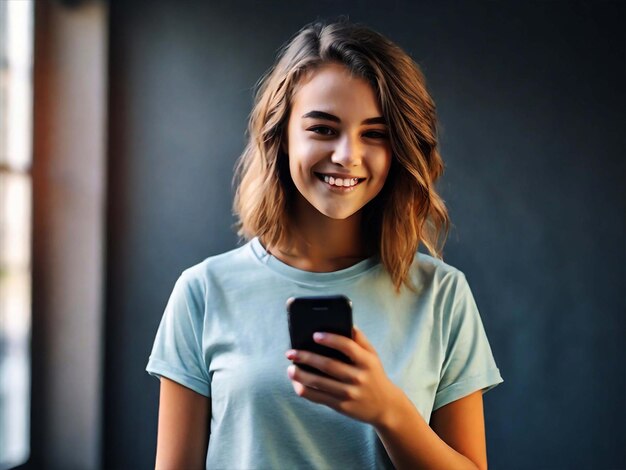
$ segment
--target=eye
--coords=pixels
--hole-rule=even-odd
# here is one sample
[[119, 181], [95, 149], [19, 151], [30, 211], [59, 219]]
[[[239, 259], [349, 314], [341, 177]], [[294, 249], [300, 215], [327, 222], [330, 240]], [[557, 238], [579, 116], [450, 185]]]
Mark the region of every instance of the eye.
[[371, 138], [378, 139], [385, 139], [389, 136], [386, 132], [380, 131], [369, 131], [364, 134], [364, 135]]
[[316, 126], [309, 129], [309, 131], [310, 131], [320, 135], [328, 136], [333, 135], [334, 131], [334, 130], [328, 127], [324, 126]]

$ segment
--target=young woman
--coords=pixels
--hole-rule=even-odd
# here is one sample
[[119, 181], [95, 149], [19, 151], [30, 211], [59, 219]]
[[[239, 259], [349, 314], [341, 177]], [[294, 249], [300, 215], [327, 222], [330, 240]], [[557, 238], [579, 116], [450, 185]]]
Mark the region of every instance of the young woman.
[[[161, 379], [156, 468], [482, 468], [487, 467], [482, 394], [502, 382], [465, 275], [439, 258], [448, 227], [447, 210], [434, 185], [444, 169], [437, 147], [435, 107], [418, 66], [398, 46], [368, 28], [344, 22], [308, 24], [280, 51], [277, 62], [260, 81], [249, 125], [249, 142], [239, 162], [235, 210], [246, 245], [202, 262], [184, 271], [175, 285], [156, 336], [147, 371]], [[352, 300], [355, 326], [352, 339], [323, 332], [314, 340], [349, 356], [352, 365], [291, 347], [284, 304], [289, 297], [342, 294]], [[307, 364], [323, 371], [326, 377], [308, 372], [293, 364]], [[421, 242], [431, 255], [416, 252]]]

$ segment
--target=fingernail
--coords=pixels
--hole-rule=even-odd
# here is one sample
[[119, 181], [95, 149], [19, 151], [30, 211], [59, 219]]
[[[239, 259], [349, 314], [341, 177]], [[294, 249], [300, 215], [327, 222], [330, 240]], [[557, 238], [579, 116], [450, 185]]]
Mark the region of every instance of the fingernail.
[[287, 369], [288, 376], [291, 378], [293, 378], [295, 374], [295, 365], [289, 365]]
[[296, 356], [296, 351], [294, 350], [288, 350], [286, 353], [286, 357], [291, 360], [293, 360]]
[[319, 341], [321, 341], [325, 339], [326, 337], [325, 333], [317, 332], [313, 335], [314, 340]]

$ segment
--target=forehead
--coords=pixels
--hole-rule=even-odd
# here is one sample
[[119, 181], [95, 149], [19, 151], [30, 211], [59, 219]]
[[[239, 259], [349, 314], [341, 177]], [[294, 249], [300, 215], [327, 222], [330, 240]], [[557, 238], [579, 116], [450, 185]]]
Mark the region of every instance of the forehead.
[[364, 117], [381, 116], [381, 110], [373, 88], [369, 82], [361, 77], [353, 76], [346, 66], [336, 63], [329, 63], [310, 71], [302, 77], [292, 98], [292, 109], [299, 111], [317, 110], [341, 113], [368, 114]]

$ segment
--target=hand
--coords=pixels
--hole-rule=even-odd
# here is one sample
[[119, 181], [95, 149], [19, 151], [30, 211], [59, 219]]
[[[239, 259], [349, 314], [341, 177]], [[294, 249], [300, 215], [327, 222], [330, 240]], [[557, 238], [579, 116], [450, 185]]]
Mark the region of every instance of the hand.
[[288, 373], [295, 391], [300, 396], [314, 402], [328, 406], [345, 415], [376, 427], [384, 421], [386, 413], [403, 393], [387, 376], [376, 351], [362, 331], [353, 327], [353, 339], [340, 335], [329, 333], [315, 334], [314, 339], [317, 343], [338, 350], [350, 358], [353, 364], [349, 364], [307, 351], [297, 350], [287, 350], [286, 357], [296, 363], [308, 364], [332, 377], [328, 378], [302, 370], [293, 365], [288, 366]]

